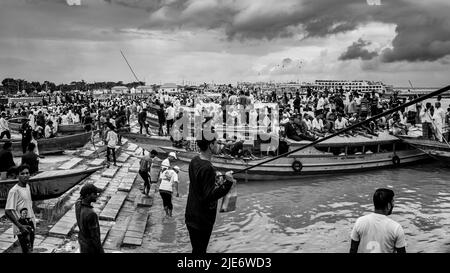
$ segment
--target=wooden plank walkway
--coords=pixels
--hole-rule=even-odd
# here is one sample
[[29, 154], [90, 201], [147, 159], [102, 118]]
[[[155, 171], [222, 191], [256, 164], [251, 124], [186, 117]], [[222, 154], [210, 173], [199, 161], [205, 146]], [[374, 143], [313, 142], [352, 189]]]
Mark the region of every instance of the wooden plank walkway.
[[143, 237], [144, 237], [144, 233], [149, 215], [149, 210], [145, 208], [137, 208], [135, 213], [133, 215], [129, 224], [123, 240], [122, 245], [133, 245], [138, 246], [142, 245]]
[[18, 241], [17, 236], [15, 239], [13, 233], [13, 229], [11, 226], [11, 228], [7, 230], [3, 233], [0, 236], [0, 253], [3, 253], [7, 251], [14, 246], [17, 241]]
[[138, 160], [137, 162], [132, 164], [128, 169], [128, 171], [133, 173], [137, 173], [139, 172], [140, 164]]
[[122, 206], [127, 196], [127, 193], [118, 191], [111, 198], [101, 212], [99, 218], [101, 220], [114, 221], [116, 218], [120, 209]]
[[71, 169], [78, 164], [84, 159], [80, 158], [72, 158], [72, 159], [62, 165], [58, 167], [58, 169], [65, 170]]
[[105, 158], [99, 158], [95, 159], [87, 163], [88, 166], [100, 166], [104, 164], [106, 160]]
[[116, 161], [122, 163], [126, 162], [129, 159], [130, 155], [126, 153], [122, 153], [119, 157], [117, 157]]
[[131, 174], [129, 174], [129, 175], [122, 178], [121, 182], [119, 185], [118, 189], [119, 191], [130, 192], [131, 189], [136, 178], [137, 174], [135, 173]]
[[151, 193], [149, 196], [143, 195], [137, 195], [135, 201], [136, 206], [139, 207], [151, 207], [153, 204], [153, 196]]
[[86, 151], [82, 151], [84, 152], [79, 155], [79, 156], [84, 157], [90, 157], [96, 154], [94, 150], [84, 150]]
[[64, 216], [51, 228], [49, 232], [49, 236], [60, 237], [65, 237], [69, 235], [72, 231], [76, 225], [76, 223], [75, 206], [72, 206], [72, 208], [64, 214]]
[[126, 151], [135, 152], [138, 148], [139, 147], [135, 144], [131, 143], [129, 143], [127, 148], [125, 149]]
[[114, 166], [110, 166], [110, 167], [104, 170], [101, 175], [103, 177], [114, 178], [115, 175], [119, 169], [119, 167]]

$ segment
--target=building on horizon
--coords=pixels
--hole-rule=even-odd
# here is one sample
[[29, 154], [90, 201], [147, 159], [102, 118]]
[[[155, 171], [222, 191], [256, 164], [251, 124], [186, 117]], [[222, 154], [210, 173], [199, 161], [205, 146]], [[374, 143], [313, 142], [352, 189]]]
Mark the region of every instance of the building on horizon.
[[124, 86], [115, 86], [111, 88], [111, 94], [125, 94], [129, 93], [129, 91], [128, 87]]
[[316, 80], [315, 85], [320, 88], [326, 88], [329, 90], [338, 90], [342, 88], [343, 90], [347, 91], [370, 92], [374, 91], [378, 93], [387, 93], [392, 92], [393, 86], [386, 85], [382, 82], [378, 81], [378, 82], [373, 81], [359, 80], [352, 81], [346, 80]]
[[159, 87], [159, 91], [164, 92], [171, 93], [175, 93], [180, 92], [180, 89], [177, 84], [173, 83], [165, 83]]

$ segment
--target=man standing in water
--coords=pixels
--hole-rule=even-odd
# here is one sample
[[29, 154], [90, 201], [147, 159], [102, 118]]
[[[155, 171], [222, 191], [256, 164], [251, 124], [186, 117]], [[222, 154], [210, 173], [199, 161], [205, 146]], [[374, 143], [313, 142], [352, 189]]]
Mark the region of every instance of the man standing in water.
[[217, 209], [217, 201], [224, 196], [230, 191], [234, 180], [231, 171], [226, 173], [225, 180], [223, 183], [216, 183], [216, 171], [211, 162], [211, 158], [213, 153], [217, 152], [218, 146], [215, 138], [210, 141], [203, 136], [202, 140], [197, 140], [197, 144], [200, 150], [200, 155], [193, 158], [189, 165], [189, 175], [190, 183], [185, 215], [185, 221], [189, 234], [192, 247], [192, 253], [198, 254], [202, 254], [206, 253], [207, 248], [215, 221]]
[[9, 190], [5, 210], [6, 217], [14, 224], [13, 228], [14, 234], [18, 237], [23, 253], [33, 252], [34, 236], [29, 236], [32, 232], [32, 226], [24, 225], [19, 222], [22, 209], [26, 208], [28, 212], [28, 216], [36, 228], [36, 221], [32, 206], [31, 192], [28, 183], [30, 175], [30, 166], [23, 164], [18, 167], [18, 183]]
[[351, 244], [350, 253], [394, 253], [392, 252], [402, 253], [406, 253], [406, 244], [404, 231], [400, 224], [389, 218], [387, 216], [391, 214], [394, 206], [394, 192], [389, 189], [381, 188], [376, 190], [373, 196], [373, 201], [375, 208], [374, 213], [369, 214], [358, 218], [351, 233]]

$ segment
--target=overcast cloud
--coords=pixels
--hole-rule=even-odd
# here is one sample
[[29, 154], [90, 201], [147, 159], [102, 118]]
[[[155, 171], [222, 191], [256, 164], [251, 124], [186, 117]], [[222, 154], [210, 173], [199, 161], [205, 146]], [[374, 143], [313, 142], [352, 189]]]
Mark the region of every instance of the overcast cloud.
[[[289, 80], [340, 79], [358, 79], [381, 80], [394, 85], [407, 85], [408, 79], [413, 79], [417, 85], [427, 85], [438, 86], [448, 84], [450, 45], [450, 3], [446, 0], [380, 0], [381, 5], [369, 5], [366, 0], [123, 0], [1, 0], [0, 8], [0, 77], [20, 77], [32, 80], [50, 80], [61, 82], [83, 79], [89, 81], [101, 80], [130, 81], [134, 78], [120, 55], [119, 50], [123, 50], [139, 76], [150, 83], [191, 81], [196, 82], [225, 82], [269, 80], [280, 81]], [[432, 75], [422, 75], [426, 67]]]

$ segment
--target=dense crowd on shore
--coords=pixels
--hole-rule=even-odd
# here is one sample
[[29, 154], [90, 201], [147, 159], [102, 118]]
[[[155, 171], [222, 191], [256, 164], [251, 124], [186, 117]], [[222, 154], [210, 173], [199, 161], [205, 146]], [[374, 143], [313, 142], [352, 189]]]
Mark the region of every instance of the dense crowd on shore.
[[[369, 93], [353, 92], [341, 88], [336, 90], [306, 90], [306, 92], [286, 92], [281, 95], [274, 92], [262, 92], [258, 88], [222, 86], [217, 92], [199, 92], [195, 91], [174, 93], [156, 92], [144, 98], [121, 95], [108, 99], [101, 99], [81, 94], [63, 95], [59, 94], [44, 96], [41, 104], [35, 105], [18, 104], [14, 105], [2, 105], [2, 116], [0, 120], [0, 128], [1, 138], [11, 136], [7, 120], [11, 118], [24, 118], [21, 131], [22, 135], [29, 126], [33, 138], [50, 138], [59, 135], [58, 126], [78, 123], [88, 131], [95, 129], [111, 129], [117, 131], [128, 126], [132, 116], [137, 118], [140, 125], [140, 133], [154, 134], [163, 135], [173, 134], [172, 127], [175, 121], [183, 116], [183, 112], [186, 107], [194, 109], [206, 120], [213, 120], [212, 124], [243, 125], [254, 125], [249, 121], [253, 118], [257, 121], [256, 125], [270, 125], [270, 119], [260, 117], [267, 116], [268, 112], [254, 106], [268, 104], [276, 107], [278, 111], [280, 129], [279, 134], [280, 139], [287, 138], [294, 141], [313, 140], [335, 132], [414, 99], [414, 97], [400, 99], [395, 93], [388, 97], [373, 91]], [[409, 107], [348, 132], [344, 135], [349, 136], [361, 135], [366, 136], [377, 135], [379, 131], [386, 130], [395, 135], [408, 133], [408, 128], [422, 124], [422, 133], [424, 137], [441, 141], [448, 137], [446, 133], [450, 115], [450, 108], [443, 110], [439, 96], [434, 105], [430, 103], [413, 105]], [[241, 144], [242, 140], [224, 135], [219, 136], [225, 151], [231, 151], [236, 143]], [[148, 117], [155, 119], [160, 126], [150, 133]], [[242, 145], [238, 145], [232, 156], [238, 155]], [[174, 140], [174, 145], [188, 145]], [[239, 114], [246, 111], [241, 120]]]

